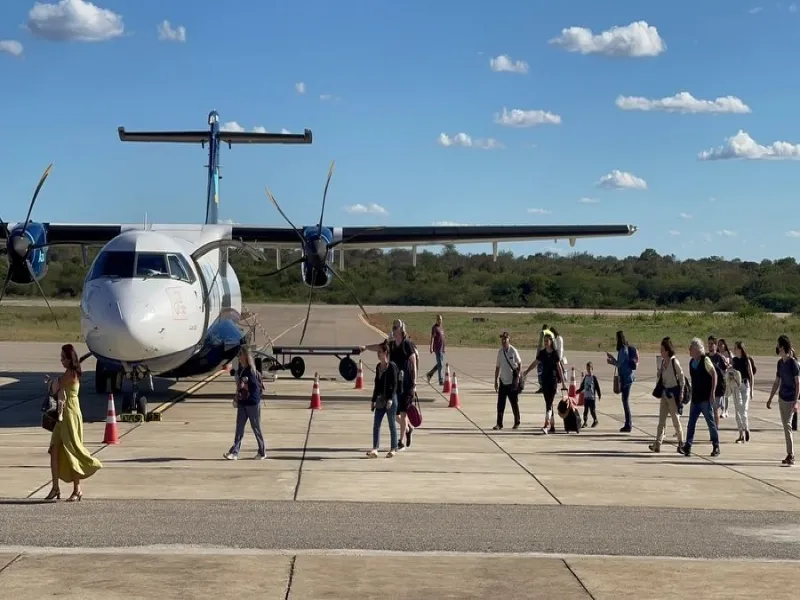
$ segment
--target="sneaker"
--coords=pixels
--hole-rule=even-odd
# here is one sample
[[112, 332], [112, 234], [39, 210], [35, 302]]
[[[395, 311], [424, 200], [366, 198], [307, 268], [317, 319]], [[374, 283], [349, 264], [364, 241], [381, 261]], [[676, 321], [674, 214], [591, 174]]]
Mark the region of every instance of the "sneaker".
[[619, 431], [623, 433], [629, 433], [632, 431], [632, 427], [628, 426], [623, 426]]
[[411, 446], [413, 429], [409, 427], [406, 433], [406, 443], [405, 445], [407, 448]]
[[650, 450], [651, 451], [655, 453], [660, 453], [660, 446], [656, 445], [658, 444], [653, 443], [648, 446]]
[[502, 425], [496, 425], [491, 429], [496, 430], [502, 430]]
[[227, 460], [238, 460], [238, 454], [236, 454], [229, 452], [223, 453], [223, 457]]
[[720, 455], [720, 450], [719, 446], [715, 446], [713, 449], [711, 454], [709, 455], [712, 457], [716, 457]]
[[750, 432], [751, 431], [747, 430], [745, 432], [745, 442], [749, 442], [750, 440]]
[[684, 445], [681, 450], [681, 454], [688, 457], [691, 456], [691, 448], [685, 445]]
[[367, 457], [372, 458], [377, 458], [378, 456], [378, 451], [375, 449], [372, 450], [367, 452], [366, 455]]
[[593, 428], [597, 427], [598, 425], [598, 421], [596, 420], [594, 420], [591, 426]]
[[399, 442], [398, 445], [397, 452], [405, 450], [406, 446], [402, 443], [404, 442]]
[[739, 436], [735, 441], [736, 444], [742, 443], [745, 441], [744, 434], [742, 433], [741, 432]]
[[391, 450], [386, 454], [386, 458], [393, 458], [396, 454], [396, 450]]
[[254, 458], [254, 460], [264, 460], [267, 458], [266, 454], [263, 454], [257, 453]]
[[676, 449], [678, 453], [682, 455], [686, 455], [686, 451], [684, 446], [679, 444]]
[[782, 462], [783, 465], [790, 466], [794, 465], [795, 460], [793, 455], [787, 455], [787, 456]]
[[520, 423], [515, 423], [512, 428], [512, 429], [516, 430], [519, 429], [520, 425]]

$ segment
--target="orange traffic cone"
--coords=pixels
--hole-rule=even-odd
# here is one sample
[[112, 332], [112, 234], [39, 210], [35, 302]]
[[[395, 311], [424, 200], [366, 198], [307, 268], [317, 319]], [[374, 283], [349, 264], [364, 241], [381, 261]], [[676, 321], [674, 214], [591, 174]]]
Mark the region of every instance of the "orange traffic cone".
[[451, 392], [451, 384], [450, 375], [449, 362], [446, 366], [446, 370], [445, 377], [442, 389], [442, 393], [446, 394]]
[[453, 373], [453, 380], [449, 403], [449, 408], [461, 408], [457, 383], [457, 378], [455, 373]]
[[119, 440], [114, 401], [113, 394], [109, 393], [108, 396], [108, 402], [107, 415], [103, 443], [106, 444], [118, 444]]
[[316, 410], [322, 410], [320, 391], [319, 384], [319, 374], [315, 372], [315, 377], [313, 385], [311, 399], [309, 408]]
[[359, 390], [364, 389], [363, 369], [361, 360], [359, 360], [358, 367], [357, 376], [355, 382], [355, 389]]
[[577, 385], [575, 373], [575, 369], [574, 365], [571, 369], [570, 378], [570, 383], [568, 391], [568, 397], [579, 406], [583, 404], [577, 393]]

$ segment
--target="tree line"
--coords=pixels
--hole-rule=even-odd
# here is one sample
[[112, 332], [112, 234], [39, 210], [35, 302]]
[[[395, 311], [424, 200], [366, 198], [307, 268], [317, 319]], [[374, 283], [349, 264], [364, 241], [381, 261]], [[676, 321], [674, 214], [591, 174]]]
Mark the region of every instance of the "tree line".
[[[758, 262], [725, 259], [715, 256], [680, 261], [673, 255], [659, 255], [655, 250], [647, 249], [639, 255], [622, 258], [576, 253], [565, 256], [547, 253], [515, 257], [511, 252], [501, 252], [496, 262], [490, 254], [463, 255], [451, 246], [446, 246], [440, 254], [420, 251], [414, 268], [410, 250], [345, 250], [345, 268], [339, 273], [354, 289], [363, 304], [529, 307], [534, 308], [586, 308], [720, 310], [726, 311], [761, 310], [772, 312], [800, 312], [800, 266], [792, 257]], [[264, 261], [257, 261], [248, 255], [231, 252], [231, 262], [237, 272], [246, 301], [307, 302], [308, 288], [301, 282], [299, 265], [272, 277], [264, 277], [276, 268], [275, 250], [266, 250]], [[80, 295], [87, 269], [83, 264], [79, 248], [61, 246], [50, 249], [48, 275], [40, 282], [48, 297], [67, 297]], [[315, 303], [353, 304], [352, 295], [341, 282], [334, 280], [330, 287], [315, 292]], [[8, 294], [29, 296], [40, 294], [34, 286], [18, 286], [11, 284]], [[285, 250], [281, 254], [282, 265], [298, 258], [298, 251]], [[5, 276], [6, 262], [0, 261], [0, 275]], [[332, 266], [338, 270], [338, 255]]]

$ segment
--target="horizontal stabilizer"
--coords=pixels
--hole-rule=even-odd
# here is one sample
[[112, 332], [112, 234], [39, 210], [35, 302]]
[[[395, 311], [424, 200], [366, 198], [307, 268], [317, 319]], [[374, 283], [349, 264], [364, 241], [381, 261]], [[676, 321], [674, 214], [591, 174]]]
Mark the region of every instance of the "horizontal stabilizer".
[[155, 142], [178, 143], [201, 143], [208, 142], [209, 138], [209, 131], [189, 131], [135, 132], [126, 132], [124, 127], [119, 127], [118, 132], [120, 141], [137, 142]]
[[306, 128], [303, 134], [262, 133], [248, 132], [220, 131], [219, 136], [221, 141], [230, 144], [244, 143], [257, 144], [312, 144], [312, 131]]

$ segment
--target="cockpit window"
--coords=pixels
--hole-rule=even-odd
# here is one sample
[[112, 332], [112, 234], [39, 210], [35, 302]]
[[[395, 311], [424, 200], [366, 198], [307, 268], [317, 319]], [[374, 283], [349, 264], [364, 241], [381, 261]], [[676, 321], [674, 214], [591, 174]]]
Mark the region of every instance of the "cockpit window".
[[118, 278], [132, 278], [134, 273], [135, 253], [128, 251], [108, 251], [100, 253], [95, 262], [89, 279], [92, 280], [103, 277]]
[[192, 283], [194, 279], [191, 273], [191, 270], [183, 257], [175, 254], [169, 254], [167, 257], [171, 275], [173, 279], [176, 279]]
[[169, 277], [170, 273], [167, 264], [166, 255], [161, 253], [137, 252], [136, 277], [143, 277], [147, 278], [156, 277]]

